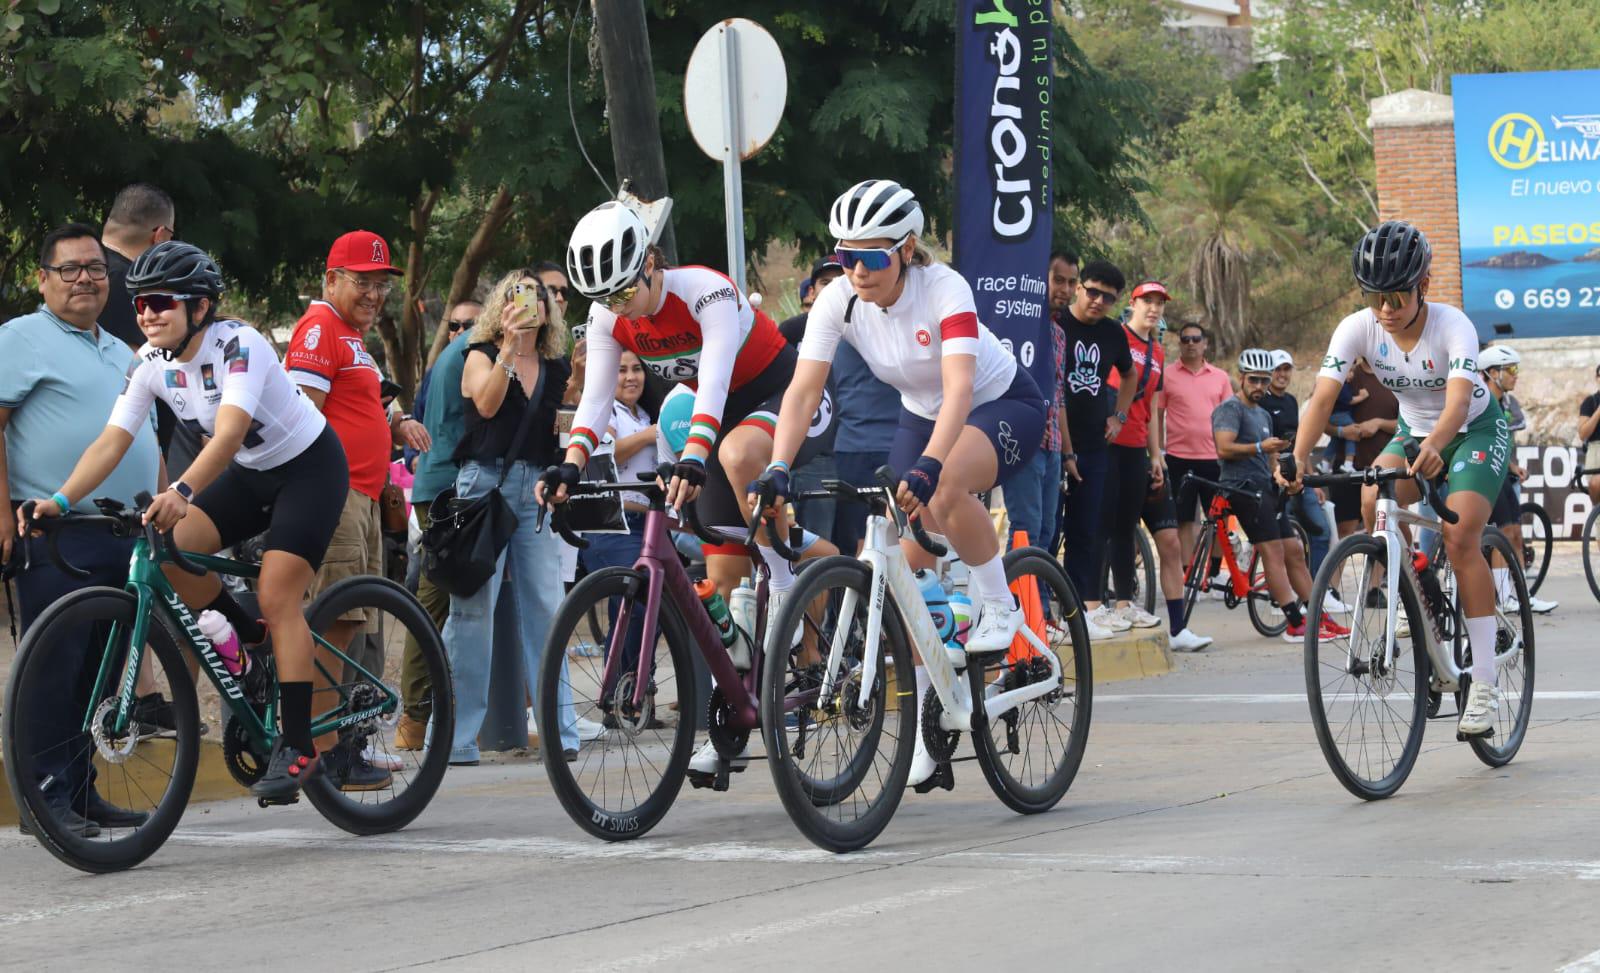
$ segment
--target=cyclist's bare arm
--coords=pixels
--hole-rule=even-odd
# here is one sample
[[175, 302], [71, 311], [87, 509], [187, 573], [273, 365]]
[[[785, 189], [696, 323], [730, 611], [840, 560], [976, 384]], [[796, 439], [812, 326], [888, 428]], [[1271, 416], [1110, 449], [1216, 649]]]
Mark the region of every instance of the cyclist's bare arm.
[[801, 358], [797, 361], [791, 381], [785, 392], [779, 412], [779, 421], [775, 434], [772, 462], [791, 463], [804, 443], [811, 419], [820, 403], [830, 368], [829, 362]]

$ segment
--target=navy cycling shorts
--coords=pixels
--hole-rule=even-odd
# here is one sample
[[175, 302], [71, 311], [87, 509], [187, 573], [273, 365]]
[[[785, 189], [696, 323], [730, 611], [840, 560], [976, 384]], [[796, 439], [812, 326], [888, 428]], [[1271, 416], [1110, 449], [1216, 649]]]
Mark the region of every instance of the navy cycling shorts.
[[[1011, 385], [1001, 397], [973, 408], [965, 424], [983, 432], [995, 450], [999, 467], [996, 485], [1000, 485], [1031, 461], [1041, 446], [1046, 423], [1047, 407], [1029, 373], [1019, 367]], [[889, 453], [889, 466], [899, 475], [903, 475], [922, 454], [933, 434], [935, 421], [912, 413], [902, 407], [899, 418], [899, 427]]]

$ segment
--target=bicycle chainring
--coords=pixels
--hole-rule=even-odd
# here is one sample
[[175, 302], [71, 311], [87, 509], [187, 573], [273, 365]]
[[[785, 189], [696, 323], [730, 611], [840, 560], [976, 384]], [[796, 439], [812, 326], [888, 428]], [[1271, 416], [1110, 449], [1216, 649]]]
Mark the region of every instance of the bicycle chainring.
[[267, 768], [268, 756], [255, 750], [242, 724], [231, 717], [225, 719], [222, 737], [222, 744], [225, 766], [232, 777], [242, 786], [248, 788], [261, 779]]
[[952, 759], [960, 739], [960, 731], [948, 731], [943, 729], [940, 724], [943, 711], [942, 703], [935, 689], [930, 686], [926, 692], [922, 709], [921, 728], [924, 744], [930, 756], [939, 764], [946, 764]]
[[720, 687], [713, 689], [708, 701], [707, 732], [719, 755], [730, 760], [743, 753], [748, 742], [750, 730], [733, 728], [734, 711], [724, 696]]
[[1223, 589], [1223, 602], [1225, 607], [1230, 610], [1237, 608], [1241, 602], [1241, 598], [1233, 591], [1231, 583]]

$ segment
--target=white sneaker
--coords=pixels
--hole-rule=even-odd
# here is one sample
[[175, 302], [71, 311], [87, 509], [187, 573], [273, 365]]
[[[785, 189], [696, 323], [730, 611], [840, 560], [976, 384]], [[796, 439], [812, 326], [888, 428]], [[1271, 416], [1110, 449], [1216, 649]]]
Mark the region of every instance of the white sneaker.
[[1349, 615], [1352, 610], [1350, 606], [1341, 601], [1332, 590], [1327, 590], [1325, 594], [1323, 605], [1323, 614]]
[[581, 717], [575, 717], [575, 730], [580, 742], [588, 742], [598, 739], [606, 734], [606, 728], [600, 723]]
[[920, 730], [920, 718], [919, 720], [919, 731], [916, 737], [913, 759], [906, 783], [906, 787], [913, 787], [926, 781], [933, 775], [937, 768], [937, 764], [928, 752]]
[[1010, 602], [983, 602], [977, 622], [972, 627], [966, 646], [968, 655], [1007, 651], [1024, 621], [1023, 613], [1013, 597]]
[[1107, 605], [1102, 604], [1088, 614], [1089, 623], [1118, 633], [1129, 631], [1132, 627], [1129, 621], [1118, 615], [1116, 611]]
[[1187, 628], [1170, 637], [1170, 648], [1176, 652], [1197, 652], [1203, 650], [1213, 643], [1213, 638], [1200, 635]]
[[[1528, 605], [1529, 609], [1535, 614], [1548, 614], [1558, 607], [1559, 602], [1544, 600], [1530, 594]], [[1515, 596], [1504, 598], [1503, 603], [1508, 612], [1520, 612], [1520, 602]]]
[[1158, 628], [1162, 623], [1162, 619], [1144, 610], [1139, 606], [1131, 604], [1116, 610], [1117, 615], [1125, 621], [1133, 628]]
[[[1120, 633], [1096, 624], [1091, 616], [1085, 615], [1085, 624], [1088, 635], [1092, 642], [1109, 640], [1114, 638]], [[1070, 646], [1070, 636], [1063, 644]]]
[[[708, 740], [692, 758], [688, 765], [688, 771], [705, 774], [713, 774], [717, 771], [718, 755], [714, 742]], [[736, 765], [741, 765], [748, 762], [749, 756], [749, 746], [747, 741], [746, 747], [730, 762]]]
[[1458, 732], [1467, 736], [1479, 736], [1487, 734], [1493, 729], [1495, 715], [1498, 709], [1498, 695], [1496, 687], [1490, 683], [1473, 681], [1469, 690], [1466, 703], [1458, 724]]
[[1411, 634], [1408, 615], [1404, 610], [1397, 613], [1396, 628], [1396, 638], [1409, 638]]
[[536, 735], [538, 731], [533, 709], [531, 706], [526, 708], [527, 722], [527, 732], [531, 735]]
[[378, 752], [369, 745], [363, 751], [362, 757], [375, 768], [391, 771], [398, 771], [405, 768], [405, 764], [401, 757], [388, 751]]

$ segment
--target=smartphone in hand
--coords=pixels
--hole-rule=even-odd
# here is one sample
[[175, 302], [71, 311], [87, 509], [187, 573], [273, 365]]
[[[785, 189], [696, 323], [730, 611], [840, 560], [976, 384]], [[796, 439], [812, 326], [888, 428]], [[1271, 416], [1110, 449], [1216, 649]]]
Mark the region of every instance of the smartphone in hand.
[[543, 310], [547, 301], [547, 291], [542, 283], [520, 282], [513, 286], [512, 302], [515, 307], [533, 312], [538, 320], [543, 320]]

